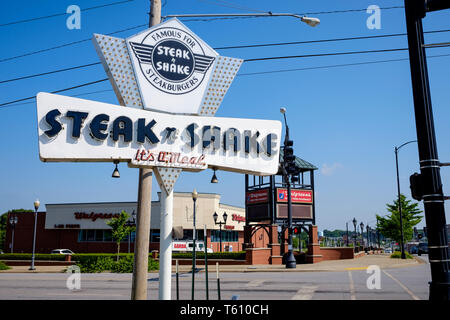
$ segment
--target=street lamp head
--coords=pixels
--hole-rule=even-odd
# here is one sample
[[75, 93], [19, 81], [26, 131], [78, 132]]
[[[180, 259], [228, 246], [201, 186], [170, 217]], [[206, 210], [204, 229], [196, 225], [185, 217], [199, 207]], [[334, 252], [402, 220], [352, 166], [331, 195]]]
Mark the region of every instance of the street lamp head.
[[228, 216], [225, 211], [223, 215], [224, 224], [226, 224], [227, 218]]
[[218, 183], [218, 180], [216, 174], [216, 170], [214, 167], [213, 171], [214, 169], [213, 177], [212, 175], [211, 183]]
[[285, 114], [286, 112], [286, 108], [285, 107], [281, 107], [280, 109], [280, 113]]
[[320, 25], [320, 19], [316, 18], [308, 17], [302, 17], [301, 20], [305, 23], [312, 27], [314, 27], [318, 25], [319, 23]]
[[352, 221], [355, 228], [356, 228], [357, 221], [355, 217]]
[[37, 198], [34, 202], [34, 207], [36, 211], [37, 211], [40, 205], [40, 202]]
[[112, 174], [112, 177], [115, 178], [120, 178], [120, 174], [118, 169], [118, 165], [119, 161], [118, 160], [114, 160], [115, 168]]
[[217, 222], [218, 214], [215, 212], [213, 215], [214, 222], [216, 223]]
[[361, 230], [365, 229], [364, 228], [364, 223], [362, 222], [361, 221], [360, 226]]
[[195, 188], [194, 191], [192, 193], [192, 198], [195, 202], [196, 201], [198, 197], [198, 194]]

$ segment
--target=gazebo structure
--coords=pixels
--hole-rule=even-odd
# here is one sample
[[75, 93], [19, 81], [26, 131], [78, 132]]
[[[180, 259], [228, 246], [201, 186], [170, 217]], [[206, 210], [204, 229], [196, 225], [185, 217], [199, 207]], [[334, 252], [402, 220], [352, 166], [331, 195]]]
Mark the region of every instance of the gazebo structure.
[[[281, 165], [283, 161], [283, 149], [280, 149], [280, 170], [274, 176], [259, 176], [245, 175], [246, 203], [245, 207], [246, 217], [246, 224], [244, 230], [244, 245], [247, 252], [247, 262], [253, 264], [281, 264], [283, 255], [288, 249], [286, 240], [288, 224], [287, 185], [281, 171]], [[291, 184], [292, 222], [294, 226], [309, 233], [309, 244], [317, 242], [310, 237], [317, 237], [317, 229], [315, 222], [314, 179], [314, 171], [319, 169], [312, 164], [296, 156], [295, 163], [299, 172], [296, 181]]]

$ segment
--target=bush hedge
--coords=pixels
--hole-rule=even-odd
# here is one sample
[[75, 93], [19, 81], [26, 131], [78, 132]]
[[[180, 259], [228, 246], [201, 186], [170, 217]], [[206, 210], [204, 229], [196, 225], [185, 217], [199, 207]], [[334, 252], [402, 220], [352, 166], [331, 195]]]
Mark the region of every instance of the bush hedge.
[[[116, 261], [116, 255], [106, 255], [101, 256], [90, 255], [90, 256], [85, 255], [80, 259], [76, 260], [76, 265], [80, 268], [80, 272], [85, 273], [114, 272], [117, 273], [133, 273], [134, 258], [133, 254], [121, 255], [118, 261]], [[159, 270], [159, 263], [150, 257], [149, 256], [148, 267], [148, 271]]]
[[[241, 260], [245, 260], [246, 258], [246, 253], [245, 251], [241, 251], [239, 252], [222, 252], [208, 253], [207, 255], [208, 259], [228, 259]], [[192, 258], [192, 253], [190, 252], [188, 253], [173, 253], [171, 258], [175, 259]], [[203, 259], [205, 254], [204, 252], [196, 252], [196, 258]]]
[[[392, 254], [391, 254], [390, 258], [399, 258], [397, 259], [401, 258], [401, 253], [400, 251], [396, 251]], [[405, 250], [405, 257], [408, 259], [413, 259], [413, 256], [407, 252]]]
[[0, 261], [0, 270], [6, 270], [10, 269], [10, 267], [6, 265], [3, 261]]

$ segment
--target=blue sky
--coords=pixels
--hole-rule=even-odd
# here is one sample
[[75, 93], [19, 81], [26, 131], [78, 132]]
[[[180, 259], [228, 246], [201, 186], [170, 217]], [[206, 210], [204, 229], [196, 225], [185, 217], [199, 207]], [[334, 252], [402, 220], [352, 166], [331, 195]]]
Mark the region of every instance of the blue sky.
[[[345, 228], [345, 223], [353, 218], [375, 226], [375, 213], [386, 214], [386, 205], [396, 197], [395, 159], [394, 146], [416, 139], [409, 62], [403, 61], [247, 75], [253, 73], [409, 58], [406, 50], [397, 52], [276, 60], [244, 63], [226, 96], [216, 116], [282, 120], [279, 107], [287, 107], [287, 115], [296, 155], [316, 165], [316, 211], [319, 230]], [[320, 18], [321, 24], [314, 29], [294, 18], [286, 17], [231, 19], [201, 21], [183, 20], [188, 27], [214, 48], [226, 46], [301, 41], [405, 33], [404, 9], [393, 8], [381, 10], [381, 29], [368, 29], [366, 22], [370, 15], [364, 11], [332, 13], [325, 12], [367, 8], [370, 4], [385, 8], [403, 6], [403, 1], [348, 0], [344, 1], [282, 1], [193, 0], [185, 1], [163, 0], [162, 15], [196, 13], [316, 13], [309, 15]], [[36, 198], [45, 203], [118, 201], [132, 201], [137, 200], [138, 170], [119, 164], [121, 179], [112, 179], [113, 163], [44, 163], [39, 160], [35, 102], [30, 103], [0, 107], [0, 143], [1, 151], [0, 213], [15, 208], [32, 208]], [[32, 74], [97, 62], [98, 57], [90, 41], [11, 60], [1, 60], [35, 51], [89, 38], [95, 33], [105, 34], [148, 23], [149, 0], [136, 0], [81, 13], [81, 30], [69, 30], [66, 26], [67, 15], [3, 26], [9, 22], [62, 13], [72, 4], [80, 5], [81, 9], [119, 1], [62, 0], [58, 1], [25, 1], [1, 2], [0, 6], [0, 71], [0, 81]], [[406, 36], [373, 39], [240, 49], [216, 50], [222, 55], [246, 59], [266, 57], [401, 48], [407, 48]], [[448, 125], [450, 93], [450, 56], [428, 58], [428, 63], [438, 150], [441, 162], [450, 162], [450, 129]], [[10, 101], [105, 78], [103, 67], [96, 66], [35, 78], [0, 84], [0, 104]], [[200, 173], [183, 173], [176, 184], [175, 191], [190, 192], [195, 187], [198, 192], [221, 193], [223, 203], [244, 206], [244, 176], [236, 173], [218, 172], [219, 184], [210, 184], [212, 170]], [[401, 189], [410, 199], [409, 176], [414, 172], [419, 172], [417, 144], [413, 143], [402, 148], [399, 154]], [[118, 103], [108, 81], [62, 93], [71, 96], [94, 92], [81, 98], [112, 103]], [[450, 29], [448, 10], [429, 14], [424, 20], [424, 31]], [[448, 42], [448, 32], [425, 35], [426, 43]], [[441, 172], [444, 190], [448, 192], [450, 169], [442, 168]], [[450, 54], [449, 48], [427, 49], [428, 56]], [[137, 33], [144, 28], [138, 28], [114, 35], [124, 38]], [[152, 199], [157, 199], [158, 185], [154, 179]], [[446, 203], [447, 219], [450, 207]]]

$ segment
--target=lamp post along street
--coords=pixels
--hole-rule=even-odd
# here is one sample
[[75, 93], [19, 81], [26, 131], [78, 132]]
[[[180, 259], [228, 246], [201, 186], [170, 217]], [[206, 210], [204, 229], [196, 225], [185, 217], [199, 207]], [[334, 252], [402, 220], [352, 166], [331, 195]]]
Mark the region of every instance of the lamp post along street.
[[226, 225], [227, 217], [228, 216], [225, 211], [223, 217], [223, 223], [222, 221], [218, 222], [217, 221], [218, 216], [216, 212], [215, 212], [213, 216], [214, 221], [216, 225], [219, 225], [219, 232], [220, 252], [222, 252], [222, 224]]
[[37, 211], [40, 205], [39, 199], [34, 202], [34, 209], [35, 207], [34, 216], [34, 222], [33, 237], [32, 252], [32, 256], [31, 265], [29, 269], [30, 270], [35, 270], [35, 253], [36, 235], [37, 216]]
[[14, 253], [14, 240], [15, 226], [17, 225], [18, 221], [18, 217], [15, 215], [11, 215], [9, 220], [12, 230], [11, 244], [11, 248], [10, 252], [13, 253]]
[[360, 223], [361, 233], [361, 245], [364, 249], [364, 241], [363, 237], [364, 231], [364, 226], [363, 222]]
[[403, 144], [399, 147], [395, 147], [396, 168], [397, 180], [398, 200], [398, 206], [400, 222], [400, 241], [401, 255], [401, 259], [406, 259], [406, 257], [404, 247], [404, 235], [403, 226], [402, 207], [401, 203], [400, 184], [399, 175], [398, 156], [398, 152], [400, 148], [408, 144], [414, 142], [418, 142], [415, 140], [411, 141], [410, 141]]
[[356, 250], [356, 235], [357, 237], [356, 228], [357, 220], [355, 218], [352, 220], [354, 227], [354, 233], [353, 237], [354, 241], [353, 240], [354, 244], [354, 250]]
[[191, 300], [194, 300], [195, 284], [196, 261], [196, 203], [198, 196], [198, 194], [195, 189], [192, 193], [193, 205], [193, 233], [192, 264], [192, 283]]

